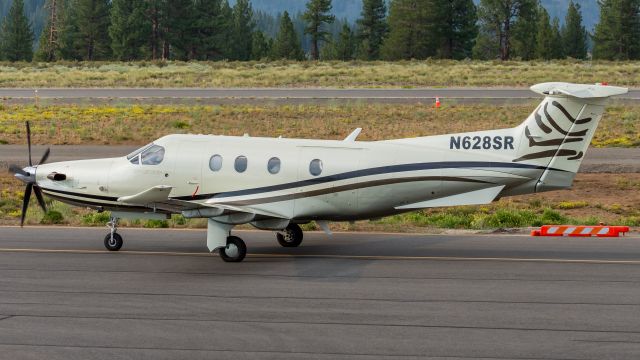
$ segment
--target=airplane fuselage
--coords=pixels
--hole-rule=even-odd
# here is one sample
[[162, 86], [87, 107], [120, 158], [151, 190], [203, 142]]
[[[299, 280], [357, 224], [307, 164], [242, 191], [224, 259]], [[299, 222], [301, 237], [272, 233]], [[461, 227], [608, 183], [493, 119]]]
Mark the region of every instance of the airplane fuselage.
[[[458, 135], [435, 136], [413, 139], [370, 142], [362, 142], [198, 135], [169, 135], [153, 143], [164, 148], [163, 159], [158, 164], [146, 165], [126, 157], [45, 164], [38, 169], [37, 180], [46, 194], [62, 201], [109, 210], [127, 211], [128, 207], [117, 199], [161, 184], [172, 187], [170, 198], [186, 202], [246, 206], [300, 221], [315, 220], [359, 220], [390, 215], [411, 209], [401, 207], [455, 194], [504, 185], [503, 193], [540, 176], [541, 167], [511, 163], [515, 147], [492, 146], [481, 153], [449, 148]], [[478, 132], [480, 140], [486, 137], [508, 139], [508, 129]], [[66, 181], [50, 181], [46, 175], [53, 170], [67, 174]], [[157, 211], [180, 212], [183, 208], [158, 204]]]

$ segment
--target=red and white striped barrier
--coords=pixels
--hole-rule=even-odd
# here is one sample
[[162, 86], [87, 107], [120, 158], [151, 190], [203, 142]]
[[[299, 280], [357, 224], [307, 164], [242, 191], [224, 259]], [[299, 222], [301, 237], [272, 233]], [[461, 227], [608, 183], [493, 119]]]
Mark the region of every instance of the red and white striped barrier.
[[600, 237], [618, 237], [629, 231], [629, 226], [586, 226], [564, 225], [544, 225], [538, 230], [531, 231], [531, 236], [561, 236], [584, 237], [589, 237], [593, 236]]

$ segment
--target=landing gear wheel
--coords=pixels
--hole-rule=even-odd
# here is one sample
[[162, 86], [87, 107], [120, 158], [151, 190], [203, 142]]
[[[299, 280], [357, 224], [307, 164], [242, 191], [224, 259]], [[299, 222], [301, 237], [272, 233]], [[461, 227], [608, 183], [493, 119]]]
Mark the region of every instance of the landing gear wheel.
[[104, 244], [107, 250], [112, 251], [118, 251], [123, 245], [123, 241], [122, 237], [118, 234], [117, 233], [113, 233], [113, 237], [111, 234], [107, 234], [104, 239]]
[[298, 247], [301, 243], [303, 239], [303, 232], [299, 225], [295, 224], [291, 224], [283, 230], [276, 233], [276, 237], [279, 244], [284, 247]]
[[238, 237], [234, 236], [229, 236], [227, 239], [227, 245], [219, 250], [220, 257], [226, 262], [241, 262], [245, 258], [247, 251], [246, 245], [242, 239]]

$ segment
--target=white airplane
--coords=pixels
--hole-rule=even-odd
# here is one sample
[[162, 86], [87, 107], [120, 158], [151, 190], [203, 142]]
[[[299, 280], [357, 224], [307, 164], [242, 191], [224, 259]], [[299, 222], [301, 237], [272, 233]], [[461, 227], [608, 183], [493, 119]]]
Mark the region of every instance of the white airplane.
[[123, 245], [122, 237], [116, 232], [119, 218], [143, 218], [164, 219], [179, 213], [186, 218], [208, 218], [207, 245], [210, 252], [217, 251], [225, 262], [243, 261], [247, 250], [243, 240], [230, 234], [235, 225], [248, 223], [259, 229], [276, 231], [277, 240], [283, 247], [298, 247], [304, 238], [300, 225], [314, 220], [329, 234], [327, 222], [365, 220], [432, 207], [485, 204], [507, 196], [569, 188], [574, 178], [603, 113], [607, 97], [626, 93], [627, 89], [613, 86], [545, 83], [530, 87], [534, 92], [544, 95], [544, 100], [522, 124], [514, 128], [371, 142], [355, 141], [361, 129], [357, 129], [342, 141], [197, 135], [167, 135], [123, 157], [63, 162], [46, 164], [48, 148], [38, 165], [31, 164], [30, 128], [27, 122], [27, 139], [29, 150], [29, 166], [22, 169], [14, 164], [9, 169], [26, 185], [21, 221], [23, 225], [32, 189], [42, 209], [46, 211], [43, 194], [65, 203], [111, 212], [110, 231], [104, 239], [105, 248], [115, 251]]

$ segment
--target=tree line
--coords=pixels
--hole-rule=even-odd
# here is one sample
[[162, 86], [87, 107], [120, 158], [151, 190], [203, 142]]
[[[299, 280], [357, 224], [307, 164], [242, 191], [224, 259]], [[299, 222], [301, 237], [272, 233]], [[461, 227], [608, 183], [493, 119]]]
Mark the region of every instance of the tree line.
[[[594, 58], [621, 60], [640, 58], [640, 0], [599, 0], [600, 20], [592, 35], [585, 29], [579, 4], [570, 0], [563, 26], [558, 18], [552, 18], [538, 0], [480, 0], [478, 6], [471, 0], [363, 0], [360, 18], [353, 24], [338, 20], [332, 12], [332, 0], [307, 0], [305, 12], [294, 17], [286, 11], [277, 17], [277, 24], [269, 24], [276, 31], [269, 33], [259, 29], [258, 24], [273, 23], [266, 15], [254, 12], [250, 0], [237, 0], [233, 7], [227, 0], [45, 0], [46, 21], [35, 52], [32, 45], [35, 35], [25, 13], [23, 0], [13, 0], [10, 10], [0, 25], [0, 59], [9, 61], [106, 60], [124, 61], [169, 59], [182, 60], [227, 60], [238, 61], [271, 59], [386, 60], [440, 58], [445, 59], [558, 59], [568, 57], [584, 60], [592, 46]], [[308, 39], [308, 52], [303, 51], [302, 36]], [[294, 21], [302, 22], [302, 26], [295, 26]], [[339, 31], [335, 31], [336, 24], [341, 24]]]

